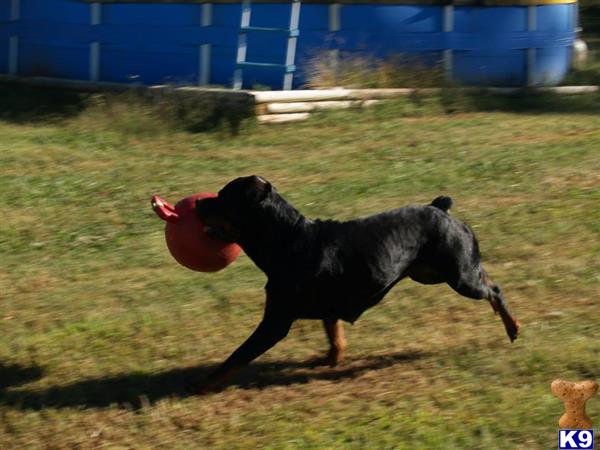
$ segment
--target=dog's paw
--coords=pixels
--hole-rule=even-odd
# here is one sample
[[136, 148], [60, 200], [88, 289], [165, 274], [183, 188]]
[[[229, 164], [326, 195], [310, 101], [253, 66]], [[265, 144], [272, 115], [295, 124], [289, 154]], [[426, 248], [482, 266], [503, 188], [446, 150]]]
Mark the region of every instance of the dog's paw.
[[514, 322], [508, 326], [507, 327], [507, 333], [512, 343], [516, 340], [519, 335], [521, 327], [521, 322], [514, 318]]

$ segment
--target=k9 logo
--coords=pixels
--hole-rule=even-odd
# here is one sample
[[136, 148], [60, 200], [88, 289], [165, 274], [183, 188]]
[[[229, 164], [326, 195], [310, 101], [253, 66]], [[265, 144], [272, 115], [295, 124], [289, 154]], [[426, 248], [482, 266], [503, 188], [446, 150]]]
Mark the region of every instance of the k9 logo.
[[594, 435], [593, 430], [578, 430], [560, 429], [558, 435], [558, 450], [579, 449], [594, 450]]

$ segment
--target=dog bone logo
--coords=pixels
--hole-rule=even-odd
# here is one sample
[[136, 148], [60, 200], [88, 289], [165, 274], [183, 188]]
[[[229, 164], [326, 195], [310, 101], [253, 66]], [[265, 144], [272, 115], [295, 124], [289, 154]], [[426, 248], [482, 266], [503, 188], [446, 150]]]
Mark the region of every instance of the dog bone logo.
[[565, 412], [559, 419], [559, 427], [562, 429], [592, 429], [592, 422], [585, 410], [586, 402], [591, 398], [595, 396], [598, 390], [598, 384], [594, 381], [588, 380], [580, 382], [570, 382], [556, 379], [551, 383], [551, 390], [554, 395], [564, 402]]

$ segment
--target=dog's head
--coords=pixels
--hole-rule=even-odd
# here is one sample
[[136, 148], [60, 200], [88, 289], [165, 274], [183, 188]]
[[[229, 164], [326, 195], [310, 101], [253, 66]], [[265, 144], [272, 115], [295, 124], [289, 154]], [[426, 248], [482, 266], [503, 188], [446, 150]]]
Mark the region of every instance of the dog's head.
[[254, 175], [236, 178], [220, 190], [217, 197], [197, 200], [195, 207], [197, 215], [206, 227], [206, 231], [209, 236], [228, 242], [239, 242], [243, 229], [248, 226], [254, 226], [250, 222], [257, 217], [265, 202], [274, 193], [274, 189], [268, 181], [261, 177]]

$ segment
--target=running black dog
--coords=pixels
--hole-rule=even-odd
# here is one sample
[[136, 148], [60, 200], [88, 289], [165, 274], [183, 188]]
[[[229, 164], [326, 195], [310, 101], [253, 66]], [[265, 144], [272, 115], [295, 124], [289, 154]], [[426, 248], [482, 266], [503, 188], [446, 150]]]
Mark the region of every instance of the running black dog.
[[406, 276], [422, 284], [446, 283], [463, 296], [474, 299], [487, 299], [501, 318], [511, 342], [517, 338], [519, 323], [509, 311], [499, 286], [490, 279], [481, 265], [478, 243], [471, 228], [448, 214], [453, 201], [448, 197], [437, 197], [429, 206], [409, 206], [351, 221], [309, 220], [281, 197], [269, 182], [258, 176], [236, 178], [226, 185], [216, 197], [196, 201], [196, 212], [211, 236], [227, 241], [238, 243], [252, 260], [268, 276], [264, 317], [254, 332], [200, 387], [200, 392], [213, 389], [230, 377], [237, 370], [268, 350], [285, 337], [295, 319], [318, 319], [323, 321], [331, 345], [326, 360], [332, 366], [342, 360], [345, 344], [341, 320], [354, 323], [364, 311], [380, 302], [393, 286]]

